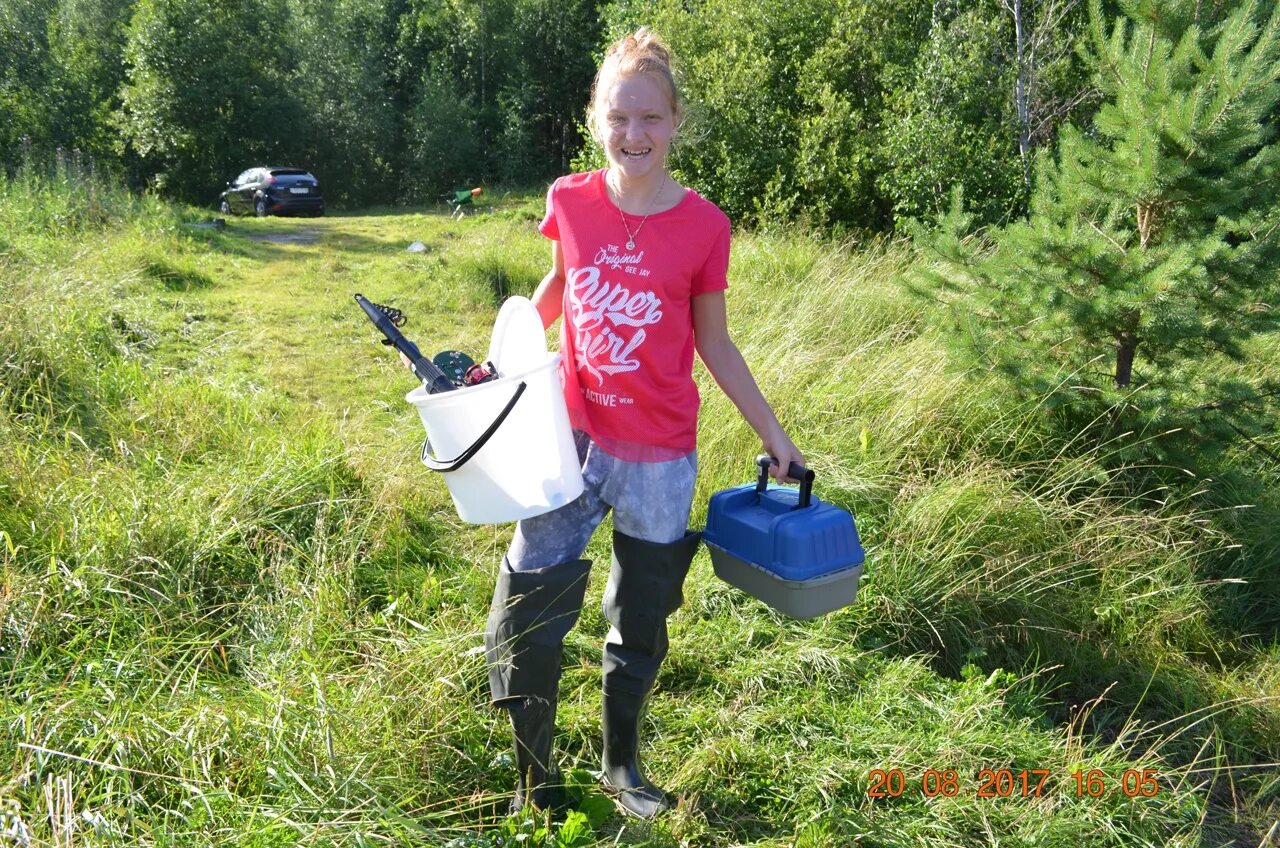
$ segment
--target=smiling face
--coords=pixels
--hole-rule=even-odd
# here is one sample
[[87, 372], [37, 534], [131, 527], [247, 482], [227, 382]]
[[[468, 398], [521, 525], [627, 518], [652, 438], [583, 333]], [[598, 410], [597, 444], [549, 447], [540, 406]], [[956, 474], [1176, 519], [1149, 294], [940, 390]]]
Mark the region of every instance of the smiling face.
[[597, 104], [598, 133], [608, 160], [623, 179], [632, 180], [658, 177], [664, 172], [666, 156], [675, 132], [676, 118], [670, 96], [663, 86], [648, 74], [638, 73], [619, 77], [602, 94]]

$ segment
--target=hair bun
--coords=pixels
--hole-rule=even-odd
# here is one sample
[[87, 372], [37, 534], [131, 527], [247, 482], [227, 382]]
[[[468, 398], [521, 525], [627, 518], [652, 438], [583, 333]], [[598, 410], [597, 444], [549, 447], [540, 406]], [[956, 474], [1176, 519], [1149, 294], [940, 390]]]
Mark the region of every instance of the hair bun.
[[620, 62], [640, 64], [654, 61], [670, 70], [672, 62], [671, 51], [662, 39], [647, 26], [642, 26], [634, 32], [616, 41], [609, 49], [606, 56], [617, 56]]

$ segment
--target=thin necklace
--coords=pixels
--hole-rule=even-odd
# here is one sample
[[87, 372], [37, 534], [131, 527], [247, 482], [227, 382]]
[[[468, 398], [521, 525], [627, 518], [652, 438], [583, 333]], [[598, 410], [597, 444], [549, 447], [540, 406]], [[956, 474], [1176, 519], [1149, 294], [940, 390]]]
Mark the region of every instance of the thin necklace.
[[[628, 226], [619, 202], [618, 209], [623, 226], [627, 233], [628, 239], [626, 246], [626, 250], [634, 250], [636, 246], [635, 239], [638, 235], [652, 213], [664, 189], [668, 176], [664, 170], [663, 180], [658, 190], [650, 204], [649, 209], [633, 233]], [[616, 190], [620, 202], [621, 198], [621, 190]]]

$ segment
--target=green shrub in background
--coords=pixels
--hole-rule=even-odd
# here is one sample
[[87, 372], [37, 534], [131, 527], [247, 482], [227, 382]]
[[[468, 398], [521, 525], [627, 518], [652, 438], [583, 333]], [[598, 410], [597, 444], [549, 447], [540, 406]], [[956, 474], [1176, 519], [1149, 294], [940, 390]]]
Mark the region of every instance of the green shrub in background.
[[[838, 234], [892, 231], [899, 217], [934, 210], [954, 181], [963, 184], [983, 223], [1022, 213], [1027, 185], [1017, 179], [1027, 148], [1053, 143], [1055, 124], [1079, 104], [1081, 81], [1074, 72], [1075, 13], [1067, 0], [1035, 0], [1009, 5], [990, 0], [964, 6], [929, 0], [803, 0], [782, 4], [760, 0], [613, 2], [522, 0], [351, 0], [322, 4], [288, 0], [202, 4], [178, 0], [14, 0], [0, 23], [0, 162], [12, 169], [25, 146], [40, 159], [60, 148], [82, 150], [168, 196], [210, 205], [227, 180], [253, 163], [292, 164], [314, 171], [333, 206], [437, 202], [443, 191], [490, 181], [530, 186], [564, 172], [585, 152], [580, 123], [603, 39], [642, 24], [652, 25], [676, 47], [694, 110], [674, 159], [679, 174], [745, 225], [803, 224]], [[1010, 12], [1015, 7], [1032, 42], [1019, 54]], [[1020, 76], [1030, 112], [1020, 125], [1013, 92]]]
[[104, 164], [116, 164], [118, 136], [111, 124], [111, 113], [119, 104], [118, 93], [126, 72], [123, 57], [127, 26], [135, 0], [7, 0], [0, 12], [0, 167], [20, 165], [23, 157], [51, 158], [57, 149], [80, 151]]
[[1179, 438], [1139, 444], [1136, 455], [1167, 459], [1165, 444], [1182, 443], [1211, 449], [1270, 420], [1269, 398], [1278, 390], [1274, 375], [1231, 365], [1245, 360], [1250, 339], [1277, 326], [1280, 204], [1272, 186], [1280, 170], [1280, 146], [1268, 121], [1280, 102], [1280, 9], [1239, 1], [1211, 11], [1182, 0], [1124, 3], [1125, 16], [1109, 20], [1096, 1], [1091, 5], [1091, 68], [1105, 101], [1088, 131], [1068, 128], [1055, 155], [1041, 156], [1029, 220], [992, 231], [986, 239], [966, 240], [974, 222], [956, 208], [946, 219], [937, 244], [945, 266], [935, 285], [963, 293], [957, 302], [972, 349], [1028, 396], [1041, 397], [1063, 417], [1068, 434], [1090, 428], [1103, 442], [1130, 429], [1145, 435], [1184, 428]]
[[406, 122], [407, 147], [402, 178], [402, 184], [411, 197], [437, 199], [444, 186], [466, 187], [476, 176], [473, 164], [482, 145], [474, 111], [447, 78], [424, 76], [413, 109]]
[[[138, 158], [137, 169], [170, 196], [208, 204], [226, 180], [253, 163], [298, 165], [315, 171], [331, 201], [341, 205], [438, 201], [442, 191], [496, 179], [530, 184], [565, 167], [578, 142], [574, 122], [590, 80], [592, 51], [598, 37], [594, 8], [583, 2], [550, 4], [528, 0], [469, 0], [455, 4], [354, 0], [329, 5], [276, 0], [263, 4], [228, 3], [212, 9], [178, 0], [137, 0], [132, 11], [126, 57], [128, 70], [115, 120], [123, 133], [122, 156]], [[250, 50], [244, 44], [246, 32], [261, 36]]]
[[977, 225], [1007, 221], [1025, 208], [1026, 187], [1016, 141], [1018, 131], [1011, 105], [1017, 67], [1006, 58], [1014, 38], [1010, 17], [996, 4], [980, 3], [943, 15], [947, 4], [936, 4], [927, 39], [909, 68], [893, 68], [880, 149], [884, 164], [877, 172], [878, 186], [892, 206], [895, 219], [932, 216], [946, 210], [953, 187], [961, 186]]
[[808, 0], [780, 5], [759, 0], [710, 0], [693, 7], [680, 3], [616, 4], [608, 9], [608, 35], [612, 37], [646, 23], [670, 42], [679, 60], [682, 82], [692, 109], [672, 160], [683, 178], [716, 201], [739, 224], [790, 222], [802, 218], [815, 225], [839, 224], [857, 230], [881, 229], [889, 222], [873, 185], [881, 103], [880, 76], [885, 65], [901, 54], [909, 55], [925, 4], [908, 1], [877, 4]]
[[[1211, 580], [1213, 603], [1181, 621], [1217, 627], [1245, 622], [1241, 640], [1266, 644], [1275, 638], [1280, 585], [1274, 565], [1279, 549], [1273, 530], [1280, 508], [1275, 493], [1276, 382], [1270, 358], [1274, 352], [1280, 252], [1275, 226], [1280, 210], [1269, 186], [1280, 166], [1280, 151], [1267, 121], [1280, 96], [1279, 18], [1274, 8], [1238, 2], [1210, 9], [1176, 1], [1125, 4], [1125, 16], [1110, 20], [1096, 2], [1091, 9], [1091, 63], [1105, 100], [1089, 130], [1065, 129], [1056, 155], [1042, 154], [1029, 220], [966, 239], [974, 224], [956, 204], [933, 243], [943, 262], [926, 274], [928, 291], [951, 299], [957, 342], [980, 367], [993, 369], [1016, 394], [1041, 411], [1066, 456], [1096, 450], [1099, 475], [1155, 503], [1194, 496], [1212, 516], [1210, 525], [1236, 543], [1205, 554], [1175, 585]], [[1114, 605], [1100, 605], [1099, 624], [1113, 618]], [[1202, 635], [1203, 651], [1220, 652]]]
[[[386, 54], [394, 35], [395, 20], [384, 0], [344, 0], [330, 4], [296, 0], [288, 5], [289, 15], [273, 35], [287, 43], [292, 65], [286, 78], [290, 96], [297, 101], [300, 125], [277, 124], [275, 115], [262, 114], [263, 120], [238, 127], [240, 132], [267, 144], [270, 133], [280, 137], [282, 161], [263, 164], [292, 164], [314, 170], [324, 189], [327, 203], [343, 206], [386, 202], [403, 188], [398, 179], [405, 164], [392, 148], [403, 131], [404, 116], [398, 112], [387, 81]], [[250, 165], [229, 159], [224, 164], [229, 178]], [[200, 196], [198, 202], [209, 203], [208, 196]]]
[[[1023, 212], [1026, 193], [1013, 94], [1018, 70], [1012, 22], [1003, 6], [993, 2], [959, 8], [951, 4], [901, 0], [771, 3], [764, 0], [708, 0], [694, 5], [667, 0], [644, 4], [616, 3], [606, 11], [611, 36], [648, 23], [673, 44], [693, 111], [672, 159], [682, 177], [720, 203], [735, 221], [745, 225], [799, 223], [827, 231], [882, 232], [893, 228], [898, 218], [940, 210], [955, 183], [974, 199], [978, 223], [1000, 222]], [[1070, 50], [1050, 67], [1036, 67], [1037, 145], [1050, 141], [1059, 99], [1072, 102], [1079, 79], [1068, 70]], [[1053, 18], [1069, 44], [1068, 19]]]
[[0, 264], [37, 262], [44, 253], [63, 250], [68, 239], [137, 217], [147, 222], [158, 215], [161, 205], [155, 198], [141, 197], [127, 190], [110, 170], [104, 170], [90, 157], [73, 152], [60, 152], [47, 162], [27, 161], [17, 168], [12, 177], [0, 177]]

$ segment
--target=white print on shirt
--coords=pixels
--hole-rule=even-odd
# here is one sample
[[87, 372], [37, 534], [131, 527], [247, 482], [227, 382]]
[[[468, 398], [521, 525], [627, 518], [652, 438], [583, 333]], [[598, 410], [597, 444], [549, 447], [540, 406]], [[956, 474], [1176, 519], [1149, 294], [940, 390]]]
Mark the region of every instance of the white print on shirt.
[[594, 260], [596, 265], [604, 265], [615, 269], [622, 266], [637, 265], [643, 260], [644, 250], [636, 254], [625, 254], [619, 255], [617, 245], [608, 244], [599, 250]]
[[627, 396], [620, 396], [613, 393], [606, 394], [588, 388], [584, 390], [584, 395], [587, 400], [598, 405], [609, 407], [615, 407], [621, 405], [626, 405], [634, 403], [633, 399]]
[[[577, 368], [594, 376], [598, 385], [603, 385], [605, 375], [639, 370], [640, 362], [633, 355], [647, 337], [644, 327], [658, 323], [663, 317], [661, 300], [651, 291], [632, 292], [621, 284], [601, 280], [601, 268], [597, 265], [572, 270], [568, 278], [569, 298], [576, 334]], [[623, 264], [637, 262], [644, 254], [619, 256], [615, 248], [611, 253], [600, 252], [615, 269]], [[593, 400], [603, 403], [608, 396], [597, 394]]]

